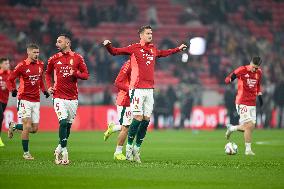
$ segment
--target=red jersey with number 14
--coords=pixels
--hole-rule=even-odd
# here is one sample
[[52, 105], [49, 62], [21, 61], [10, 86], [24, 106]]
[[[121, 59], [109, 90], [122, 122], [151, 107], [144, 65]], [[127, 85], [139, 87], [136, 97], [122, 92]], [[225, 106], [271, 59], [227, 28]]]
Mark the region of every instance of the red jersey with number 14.
[[130, 88], [133, 89], [141, 89], [146, 88], [144, 89], [154, 88], [154, 72], [156, 60], [156, 58], [163, 57], [182, 51], [178, 48], [163, 50], [159, 50], [151, 43], [143, 43], [142, 41], [139, 43], [133, 44], [128, 46], [128, 47], [119, 48], [115, 48], [110, 44], [106, 45], [106, 47], [110, 54], [115, 55], [132, 55], [130, 56], [131, 66], [131, 75]]
[[131, 67], [129, 59], [122, 67], [115, 81], [115, 85], [119, 90], [118, 95], [117, 93], [116, 105], [122, 106], [126, 106], [126, 107], [130, 106], [129, 88], [131, 72]]
[[238, 68], [234, 71], [238, 79], [238, 90], [236, 98], [236, 104], [242, 104], [250, 106], [256, 106], [256, 99], [257, 95], [261, 92], [261, 87], [260, 87], [262, 75], [262, 72], [260, 68], [255, 72], [252, 72], [250, 66], [248, 65], [246, 66], [242, 66]]

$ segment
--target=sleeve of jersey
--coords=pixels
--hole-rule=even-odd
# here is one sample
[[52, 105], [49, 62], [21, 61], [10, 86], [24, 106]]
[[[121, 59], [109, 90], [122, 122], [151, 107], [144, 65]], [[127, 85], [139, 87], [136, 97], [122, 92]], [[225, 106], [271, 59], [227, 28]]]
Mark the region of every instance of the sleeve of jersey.
[[109, 44], [107, 45], [106, 46], [106, 47], [108, 51], [111, 55], [130, 55], [134, 52], [133, 51], [132, 45], [126, 46], [128, 47], [116, 48], [112, 47], [112, 46], [113, 45]]
[[7, 83], [7, 87], [9, 91], [12, 91], [16, 89], [16, 84], [15, 80], [18, 76], [19, 78], [20, 72], [20, 68], [22, 67], [18, 66], [17, 66], [14, 71], [13, 70], [8, 78]]
[[181, 51], [178, 47], [177, 48], [164, 50], [158, 50], [157, 53], [157, 57], [165, 57], [170, 55]]
[[87, 80], [89, 77], [89, 75], [87, 67], [84, 61], [83, 57], [80, 56], [79, 70], [76, 72], [75, 73], [74, 77], [75, 75], [75, 77], [83, 80]]
[[46, 84], [48, 89], [53, 86], [52, 81], [52, 72], [54, 71], [54, 67], [53, 62], [51, 57], [48, 61], [47, 69], [46, 72], [45, 76], [46, 80]]
[[237, 77], [237, 78], [242, 75], [243, 72], [246, 68], [242, 66], [240, 67], [233, 71], [235, 72], [232, 73], [235, 73]]
[[127, 86], [125, 81], [127, 78], [127, 74], [123, 71], [125, 70], [121, 70], [117, 77], [115, 81], [115, 85], [118, 89], [123, 90], [127, 92], [128, 92], [129, 88], [129, 86]]

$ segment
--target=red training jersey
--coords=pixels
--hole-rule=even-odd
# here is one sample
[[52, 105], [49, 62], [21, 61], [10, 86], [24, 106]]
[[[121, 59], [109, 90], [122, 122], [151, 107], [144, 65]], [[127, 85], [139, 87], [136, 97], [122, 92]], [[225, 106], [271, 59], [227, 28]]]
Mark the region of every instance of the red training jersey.
[[[70, 100], [74, 100], [78, 99], [78, 92], [77, 81], [78, 79], [87, 80], [89, 76], [88, 70], [83, 58], [80, 54], [71, 51], [64, 53], [60, 52], [49, 58], [47, 67], [46, 76], [47, 88], [54, 87], [54, 92], [53, 97], [58, 98]], [[54, 73], [54, 84], [52, 84], [52, 73]], [[74, 74], [72, 76], [70, 73], [71, 70], [74, 70]]]
[[8, 77], [10, 74], [10, 70], [4, 71], [0, 69], [0, 102], [5, 103], [3, 104], [7, 104], [8, 102], [9, 95], [9, 91], [7, 87], [7, 83]]
[[248, 65], [246, 66], [242, 66], [238, 68], [234, 71], [238, 79], [238, 89], [235, 103], [238, 104], [242, 104], [250, 106], [256, 106], [256, 99], [257, 95], [261, 92], [261, 87], [260, 87], [262, 75], [262, 72], [260, 68], [255, 72], [252, 72], [250, 66]]
[[43, 91], [47, 91], [43, 82], [44, 72], [44, 63], [41, 61], [31, 62], [27, 59], [17, 64], [15, 68], [11, 73], [9, 77], [7, 82], [7, 86], [10, 91], [12, 91], [16, 89], [16, 84], [14, 79], [19, 78], [20, 82], [18, 90], [18, 99], [21, 100], [26, 100], [32, 102], [40, 102], [40, 89]]
[[122, 106], [126, 106], [126, 107], [130, 106], [129, 88], [131, 72], [131, 67], [130, 60], [128, 60], [121, 68], [119, 73], [115, 81], [115, 85], [119, 90], [118, 95], [117, 93], [116, 105]]
[[130, 89], [149, 88], [154, 88], [154, 69], [156, 61], [156, 58], [162, 57], [166, 57], [167, 56], [178, 52], [181, 51], [178, 47], [173, 49], [163, 50], [158, 50], [152, 43], [148, 43], [144, 44], [142, 42], [134, 44], [128, 46], [128, 47], [119, 48], [115, 48], [110, 44], [106, 45], [107, 50], [113, 55], [132, 55], [130, 56], [131, 66], [131, 72]]

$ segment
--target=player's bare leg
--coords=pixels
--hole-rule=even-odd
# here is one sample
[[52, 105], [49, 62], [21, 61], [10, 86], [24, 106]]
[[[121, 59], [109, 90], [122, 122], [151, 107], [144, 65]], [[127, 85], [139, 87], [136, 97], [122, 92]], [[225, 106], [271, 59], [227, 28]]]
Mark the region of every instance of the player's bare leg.
[[226, 137], [228, 140], [232, 132], [237, 131], [244, 132], [244, 137], [246, 149], [245, 152], [246, 155], [255, 155], [254, 152], [253, 153], [251, 149], [252, 133], [255, 126], [252, 120], [241, 125], [231, 126], [233, 125], [227, 125]]
[[124, 143], [126, 139], [128, 132], [128, 126], [123, 126], [122, 125], [121, 130], [118, 136], [117, 145], [116, 150], [114, 154], [114, 159], [117, 160], [126, 160], [126, 158], [123, 154], [122, 152]]
[[9, 122], [8, 134], [8, 138], [12, 139], [14, 134], [15, 128], [15, 123], [13, 122]]
[[24, 118], [22, 119], [23, 123], [23, 130], [21, 134], [22, 140], [23, 152], [24, 150], [23, 158], [27, 160], [32, 160], [35, 158], [30, 154], [29, 149], [29, 134], [32, 129], [31, 127], [32, 123], [32, 122], [31, 118]]

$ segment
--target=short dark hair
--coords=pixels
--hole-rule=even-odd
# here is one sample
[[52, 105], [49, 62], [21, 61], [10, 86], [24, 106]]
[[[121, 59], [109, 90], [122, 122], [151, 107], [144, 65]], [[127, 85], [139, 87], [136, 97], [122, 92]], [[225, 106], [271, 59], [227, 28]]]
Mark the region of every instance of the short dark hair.
[[146, 29], [151, 29], [153, 28], [149, 25], [145, 25], [147, 26], [143, 26], [139, 28], [138, 33], [139, 34], [143, 33]]
[[37, 44], [33, 43], [29, 43], [28, 45], [27, 43], [27, 49], [39, 49], [39, 46]]
[[0, 63], [1, 65], [4, 61], [8, 61], [9, 59], [5, 57], [1, 57], [3, 58], [0, 58]]
[[258, 56], [254, 56], [251, 61], [254, 65], [259, 66], [261, 65], [262, 61], [262, 59]]
[[69, 39], [71, 43], [71, 35], [70, 35], [66, 33], [63, 33], [58, 36], [58, 37], [62, 36], [68, 39], [68, 41]]

